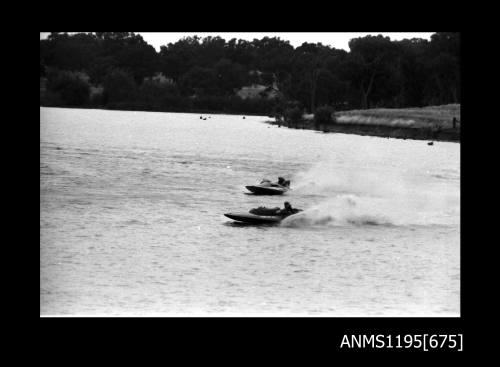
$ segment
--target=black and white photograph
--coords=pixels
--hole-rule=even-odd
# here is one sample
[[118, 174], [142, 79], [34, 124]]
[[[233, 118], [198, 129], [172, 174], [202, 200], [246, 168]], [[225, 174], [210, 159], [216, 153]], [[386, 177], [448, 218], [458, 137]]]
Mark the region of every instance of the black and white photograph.
[[456, 318], [461, 316], [460, 150], [461, 100], [460, 32], [40, 32], [40, 317], [315, 317], [344, 318], [423, 317]]

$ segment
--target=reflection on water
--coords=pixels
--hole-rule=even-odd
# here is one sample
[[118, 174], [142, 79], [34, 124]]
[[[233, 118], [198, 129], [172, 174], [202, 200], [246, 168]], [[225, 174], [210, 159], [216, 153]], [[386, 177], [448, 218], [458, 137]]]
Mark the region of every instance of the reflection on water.
[[[399, 140], [278, 128], [262, 123], [266, 117], [215, 115], [208, 121], [200, 120], [198, 115], [186, 114], [40, 108], [40, 314], [171, 315], [299, 315], [354, 316], [458, 316], [460, 295], [459, 242], [459, 144], [439, 142], [430, 147], [423, 141]], [[245, 211], [256, 206], [281, 207], [286, 199], [305, 212], [289, 218], [279, 225], [247, 225], [235, 223], [222, 215], [228, 211]], [[292, 190], [282, 197], [248, 195], [244, 186], [258, 183], [264, 177], [275, 180], [280, 175], [292, 180]]]

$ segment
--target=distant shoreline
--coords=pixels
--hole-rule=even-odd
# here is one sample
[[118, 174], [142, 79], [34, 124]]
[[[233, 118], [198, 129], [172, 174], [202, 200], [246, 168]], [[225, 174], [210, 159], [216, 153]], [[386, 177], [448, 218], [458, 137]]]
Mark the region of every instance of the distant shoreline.
[[308, 123], [300, 123], [294, 124], [280, 123], [273, 121], [267, 121], [267, 123], [290, 128], [320, 131], [327, 133], [336, 133], [353, 134], [367, 136], [372, 136], [402, 139], [425, 140], [435, 141], [460, 142], [460, 131], [453, 131], [447, 130], [437, 131], [433, 131], [429, 129], [417, 128], [391, 127], [391, 126], [352, 124], [339, 123], [327, 126], [323, 125], [318, 126]]
[[[336, 123], [328, 124], [315, 124], [313, 115], [304, 115], [300, 121], [296, 122], [287, 121], [283, 122], [266, 121], [271, 124], [290, 128], [314, 130], [329, 133], [341, 133], [374, 136], [392, 138], [422, 140], [429, 140], [453, 142], [460, 142], [460, 104], [451, 104], [450, 105], [432, 106], [417, 108], [387, 109], [387, 108], [341, 111], [335, 113]], [[455, 126], [453, 126], [453, 119], [456, 119]]]

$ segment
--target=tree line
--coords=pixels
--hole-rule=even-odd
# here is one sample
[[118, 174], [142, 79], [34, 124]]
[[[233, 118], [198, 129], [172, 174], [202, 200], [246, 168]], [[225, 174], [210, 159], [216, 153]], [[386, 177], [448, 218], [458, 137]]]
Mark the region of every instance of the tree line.
[[[395, 41], [381, 35], [355, 38], [349, 41], [349, 51], [334, 48], [317, 43], [305, 43], [295, 48], [283, 39], [266, 37], [251, 41], [232, 39], [228, 41], [220, 37], [186, 37], [164, 46], [158, 52], [139, 35], [128, 32], [100, 32], [71, 34], [54, 32], [40, 42], [41, 105], [53, 106], [92, 107], [119, 109], [163, 111], [207, 111], [283, 115], [286, 109], [293, 108], [313, 114], [317, 107], [327, 106], [336, 110], [380, 107], [397, 108], [460, 103], [460, 33], [437, 32], [428, 40], [415, 38]], [[266, 87], [256, 98], [241, 98], [237, 93], [241, 88], [256, 84]]]

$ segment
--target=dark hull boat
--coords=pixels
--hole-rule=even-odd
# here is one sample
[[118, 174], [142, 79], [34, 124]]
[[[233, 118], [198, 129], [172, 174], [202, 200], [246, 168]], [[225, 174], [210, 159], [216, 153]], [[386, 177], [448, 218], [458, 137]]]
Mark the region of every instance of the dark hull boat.
[[261, 215], [257, 215], [249, 213], [226, 213], [225, 216], [236, 221], [241, 222], [256, 224], [262, 224], [279, 223], [284, 218], [281, 216], [275, 216], [271, 215], [267, 216]]
[[253, 193], [257, 195], [281, 195], [289, 190], [285, 187], [275, 186], [266, 186], [256, 185], [252, 185], [250, 186], [246, 186], [247, 189]]
[[284, 218], [302, 211], [301, 209], [294, 209], [292, 214], [283, 215], [279, 215], [279, 207], [275, 208], [270, 208], [261, 207], [253, 209], [247, 213], [243, 212], [229, 213], [223, 214], [227, 217], [236, 221], [240, 222], [256, 224], [264, 224], [277, 223], [281, 222]]

